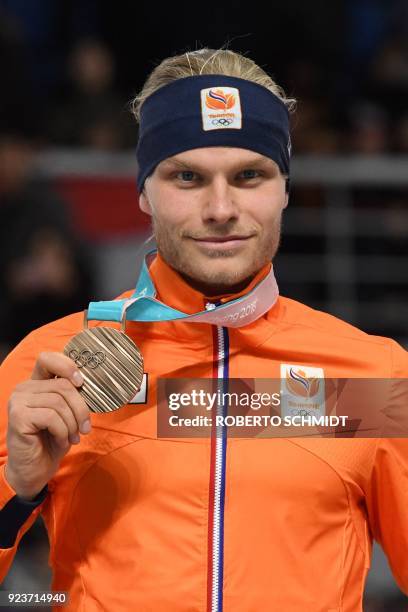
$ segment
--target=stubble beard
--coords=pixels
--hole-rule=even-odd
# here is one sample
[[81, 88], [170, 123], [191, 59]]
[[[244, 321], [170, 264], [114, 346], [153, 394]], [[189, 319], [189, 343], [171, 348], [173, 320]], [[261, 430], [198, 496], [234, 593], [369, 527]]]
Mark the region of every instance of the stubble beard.
[[211, 260], [227, 259], [234, 256], [234, 251], [211, 251], [208, 256], [208, 265], [195, 264], [194, 258], [183, 247], [183, 236], [177, 236], [156, 218], [152, 217], [152, 224], [158, 250], [163, 260], [184, 278], [190, 286], [208, 296], [242, 291], [265, 265], [272, 261], [279, 247], [281, 234], [282, 214], [280, 214], [269, 231], [263, 235], [255, 251], [251, 250], [250, 259], [245, 266], [232, 266], [227, 270], [213, 270], [211, 264]]

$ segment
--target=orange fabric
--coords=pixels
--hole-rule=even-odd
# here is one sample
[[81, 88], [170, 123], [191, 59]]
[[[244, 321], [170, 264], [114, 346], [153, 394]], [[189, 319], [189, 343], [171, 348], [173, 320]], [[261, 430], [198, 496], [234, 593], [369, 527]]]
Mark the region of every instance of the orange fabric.
[[[69, 451], [49, 485], [50, 492], [42, 508], [50, 540], [54, 590], [69, 590], [71, 600], [66, 612], [133, 612], [207, 612], [208, 497], [210, 472], [210, 439], [158, 439], [156, 435], [156, 377], [211, 377], [213, 365], [213, 334], [211, 325], [179, 322], [149, 323], [129, 323], [127, 332], [142, 349], [149, 378], [148, 404], [128, 406], [112, 414], [92, 414], [93, 431]], [[408, 594], [408, 440], [402, 439], [228, 439], [225, 504], [223, 612], [257, 612], [275, 610], [290, 612], [361, 612], [365, 578], [369, 567], [373, 535], [383, 546], [400, 587]], [[230, 377], [279, 378], [281, 362], [323, 367], [327, 377], [408, 377], [408, 354], [391, 339], [370, 336], [337, 319], [281, 296], [273, 308], [256, 322], [244, 328], [230, 330]], [[49, 324], [33, 332], [11, 353], [0, 369], [1, 441], [1, 463], [6, 461], [5, 435], [8, 397], [17, 383], [29, 377], [39, 351], [61, 351], [70, 338], [82, 329], [82, 312]], [[171, 306], [189, 312], [203, 309], [206, 300], [157, 258], [150, 269], [160, 298]], [[0, 551], [1, 578], [5, 576], [17, 547]], [[4, 502], [11, 492], [0, 478], [0, 499]], [[21, 530], [20, 536], [31, 525], [32, 517]]]

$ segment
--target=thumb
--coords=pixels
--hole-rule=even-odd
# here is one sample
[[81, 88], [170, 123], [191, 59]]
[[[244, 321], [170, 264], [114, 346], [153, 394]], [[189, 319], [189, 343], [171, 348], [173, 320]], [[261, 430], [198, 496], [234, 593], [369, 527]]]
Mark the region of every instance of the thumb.
[[38, 357], [31, 378], [34, 380], [43, 380], [57, 377], [66, 379], [71, 381], [76, 387], [80, 387], [84, 381], [81, 373], [73, 361], [64, 354], [55, 352], [42, 352]]

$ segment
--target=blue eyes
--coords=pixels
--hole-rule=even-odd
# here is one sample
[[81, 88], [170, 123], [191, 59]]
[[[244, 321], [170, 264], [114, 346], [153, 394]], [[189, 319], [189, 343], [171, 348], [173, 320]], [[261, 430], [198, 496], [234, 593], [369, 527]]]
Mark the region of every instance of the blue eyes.
[[248, 169], [249, 170], [244, 170], [241, 174], [242, 178], [245, 179], [249, 179], [258, 178], [259, 174], [256, 170]]
[[[186, 183], [190, 183], [196, 181], [200, 178], [195, 172], [186, 170], [187, 171], [182, 171], [177, 174], [177, 178], [182, 182]], [[251, 169], [247, 169], [238, 174], [237, 177], [238, 180], [247, 180], [256, 179], [262, 175], [256, 170]]]
[[196, 176], [194, 172], [190, 171], [183, 171], [179, 173], [178, 173], [177, 177], [181, 179], [184, 182], [189, 182], [193, 181]]

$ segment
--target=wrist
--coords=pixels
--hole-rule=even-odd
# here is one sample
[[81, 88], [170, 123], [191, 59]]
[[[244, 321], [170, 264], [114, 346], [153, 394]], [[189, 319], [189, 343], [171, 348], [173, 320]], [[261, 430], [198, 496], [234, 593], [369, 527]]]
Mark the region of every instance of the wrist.
[[4, 473], [5, 478], [10, 487], [14, 490], [17, 496], [24, 501], [33, 501], [44, 488], [47, 483], [40, 483], [36, 484], [24, 485], [17, 477], [8, 463], [6, 463]]

